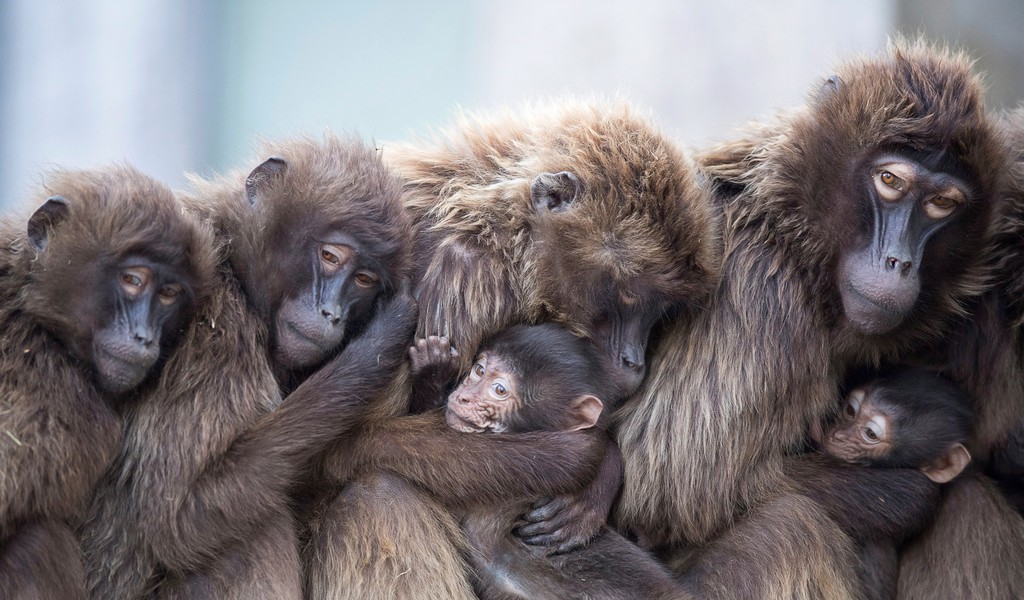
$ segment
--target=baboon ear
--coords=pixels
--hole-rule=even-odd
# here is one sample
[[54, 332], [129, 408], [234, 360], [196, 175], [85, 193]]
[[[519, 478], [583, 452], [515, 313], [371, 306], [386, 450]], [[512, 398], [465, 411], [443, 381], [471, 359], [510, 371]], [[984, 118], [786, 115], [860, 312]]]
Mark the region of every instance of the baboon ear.
[[566, 211], [578, 197], [583, 189], [580, 181], [574, 174], [567, 171], [557, 173], [543, 173], [537, 176], [531, 183], [531, 198], [537, 212], [548, 211], [556, 213]]
[[818, 100], [821, 101], [825, 100], [838, 93], [843, 88], [844, 84], [842, 80], [837, 74], [833, 74], [824, 81], [821, 88], [818, 93]]
[[921, 469], [924, 474], [934, 482], [942, 484], [952, 480], [961, 473], [971, 460], [971, 456], [966, 447], [959, 443], [951, 447], [941, 456], [931, 463]]
[[603, 404], [601, 400], [593, 395], [586, 394], [573, 399], [570, 408], [569, 421], [565, 429], [568, 431], [573, 431], [591, 428], [598, 423], [603, 408]]
[[284, 159], [277, 157], [270, 157], [254, 169], [247, 177], [245, 183], [246, 196], [251, 205], [255, 206], [258, 198], [261, 193], [265, 193], [278, 179], [282, 177], [287, 170], [288, 165]]
[[28, 222], [27, 227], [28, 241], [30, 246], [37, 252], [42, 252], [47, 247], [51, 230], [64, 220], [69, 213], [70, 205], [68, 201], [61, 196], [52, 196], [33, 213]]

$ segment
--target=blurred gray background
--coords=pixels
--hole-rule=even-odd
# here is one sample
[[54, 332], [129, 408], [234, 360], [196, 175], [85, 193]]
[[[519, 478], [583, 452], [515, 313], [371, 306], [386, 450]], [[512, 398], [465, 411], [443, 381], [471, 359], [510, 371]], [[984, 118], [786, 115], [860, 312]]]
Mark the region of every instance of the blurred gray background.
[[1019, 0], [865, 0], [854, 2], [807, 0], [727, 0], [718, 2], [642, 0], [625, 3], [602, 0], [444, 0], [377, 3], [326, 0], [286, 3], [267, 0], [0, 0], [0, 208], [13, 204], [40, 181], [42, 171], [56, 166], [85, 167], [126, 160], [174, 186], [183, 186], [185, 170], [203, 173], [251, 165], [258, 138], [325, 131], [356, 132], [380, 142], [409, 138], [448, 123], [456, 107], [483, 109], [564, 94], [620, 96], [641, 105], [670, 133], [692, 146], [724, 138], [746, 121], [801, 102], [808, 88], [839, 59], [851, 53], [877, 51], [896, 32], [916, 33], [968, 48], [986, 74], [992, 108], [1014, 107], [1024, 96], [1024, 3]]

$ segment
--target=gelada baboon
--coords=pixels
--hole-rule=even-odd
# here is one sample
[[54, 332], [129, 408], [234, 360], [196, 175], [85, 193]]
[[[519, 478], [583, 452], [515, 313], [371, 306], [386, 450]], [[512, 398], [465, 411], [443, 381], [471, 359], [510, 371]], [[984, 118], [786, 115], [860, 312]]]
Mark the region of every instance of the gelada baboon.
[[939, 342], [945, 321], [959, 311], [965, 298], [981, 292], [982, 251], [1006, 152], [984, 109], [980, 83], [967, 57], [914, 42], [896, 41], [881, 55], [850, 60], [820, 85], [804, 108], [780, 115], [775, 123], [753, 127], [747, 137], [707, 150], [697, 159], [715, 187], [723, 214], [725, 255], [721, 282], [710, 309], [663, 332], [643, 388], [622, 410], [617, 439], [625, 461], [625, 487], [617, 509], [618, 523], [643, 535], [699, 588], [729, 597], [848, 597], [858, 592], [850, 541], [815, 501], [792, 492], [779, 467], [784, 455], [799, 447], [807, 427], [833, 405], [835, 392], [849, 367], [897, 359], [916, 345]]
[[[168, 361], [158, 388], [139, 399], [129, 415], [125, 444], [94, 502], [82, 533], [90, 592], [93, 598], [138, 598], [155, 591], [159, 597], [298, 598], [302, 594], [297, 542], [288, 501], [289, 488], [314, 452], [344, 430], [402, 362], [415, 322], [415, 303], [400, 295], [380, 309], [369, 333], [345, 345], [365, 327], [381, 300], [391, 297], [405, 270], [411, 229], [400, 205], [400, 182], [383, 167], [375, 151], [358, 141], [328, 137], [322, 141], [302, 139], [267, 146], [270, 157], [246, 175], [238, 173], [213, 181], [195, 181], [196, 192], [185, 204], [213, 225], [222, 247], [217, 283], [206, 306]], [[299, 386], [305, 376], [334, 355], [334, 359]], [[296, 388], [282, 405], [282, 389]]]
[[941, 366], [942, 372], [967, 390], [975, 417], [975, 426], [967, 446], [983, 474], [971, 473], [948, 484], [934, 521], [921, 536], [903, 549], [900, 565], [899, 596], [913, 599], [983, 597], [1001, 600], [1024, 597], [1024, 520], [987, 476], [995, 478], [1012, 499], [1024, 476], [1024, 349], [1021, 338], [1021, 304], [1022, 266], [1021, 237], [1024, 233], [1024, 112], [1009, 114], [1003, 123], [1009, 134], [1012, 161], [1004, 203], [997, 218], [994, 236], [987, 255], [992, 258], [993, 288], [968, 306], [969, 316], [957, 321], [949, 343], [919, 357], [925, 364]]
[[214, 257], [212, 233], [184, 213], [168, 188], [128, 166], [91, 171], [62, 171], [48, 177], [42, 189], [41, 204], [28, 220], [11, 220], [0, 226], [0, 466], [0, 598], [85, 598], [81, 551], [69, 525], [81, 516], [91, 492], [115, 454], [122, 434], [121, 411], [135, 387], [150, 386], [163, 358], [188, 319], [213, 273]]
[[[420, 307], [419, 336], [444, 335], [463, 356], [461, 370], [469, 369], [470, 354], [484, 337], [519, 322], [555, 321], [603, 348], [621, 396], [636, 388], [645, 373], [647, 339], [652, 325], [664, 314], [702, 307], [717, 277], [720, 253], [716, 220], [681, 151], [625, 104], [565, 102], [492, 117], [467, 117], [437, 142], [385, 148], [385, 157], [405, 179], [404, 198], [415, 228], [413, 280]], [[461, 553], [463, 537], [442, 506], [428, 499], [415, 503], [389, 497], [385, 487], [360, 491], [368, 498], [388, 498], [378, 507], [342, 498], [333, 508], [328, 501], [321, 524], [335, 514], [351, 523], [374, 524], [365, 546], [386, 549], [377, 569], [367, 569], [344, 527], [320, 529], [312, 550], [335, 561], [330, 595], [358, 589], [370, 594], [414, 597], [424, 589], [473, 597]], [[580, 544], [602, 528], [609, 506], [594, 506], [570, 511], [585, 517], [545, 541], [552, 547]], [[326, 486], [350, 481], [353, 463], [343, 446], [325, 458]], [[593, 498], [612, 500], [588, 489], [552, 500], [575, 507]], [[567, 463], [580, 462], [585, 456], [564, 456]], [[405, 573], [405, 565], [419, 565], [412, 573]], [[431, 407], [412, 405], [413, 413]], [[473, 442], [489, 448], [490, 439]], [[429, 568], [421, 562], [426, 556], [433, 562]], [[608, 485], [600, 478], [590, 486]]]
[[[966, 394], [951, 382], [926, 369], [901, 368], [859, 385], [848, 394], [837, 420], [812, 424], [810, 437], [821, 454], [798, 455], [788, 461], [787, 472], [796, 479], [802, 491], [821, 503], [829, 514], [858, 545], [858, 571], [866, 599], [896, 598], [899, 565], [897, 548], [909, 537], [923, 528], [939, 503], [938, 485], [952, 481], [971, 462], [971, 456], [965, 446], [971, 432], [972, 416]], [[882, 501], [893, 498], [886, 490], [894, 486], [905, 486], [910, 503], [899, 504]]]
[[[514, 526], [539, 495], [555, 493], [586, 482], [602, 454], [612, 449], [607, 435], [594, 428], [603, 417], [603, 397], [612, 398], [617, 391], [605, 361], [592, 343], [552, 323], [533, 326], [516, 325], [485, 340], [470, 370], [447, 398], [446, 411], [402, 417], [369, 427], [351, 443], [350, 461], [355, 469], [371, 472], [346, 488], [314, 526], [309, 563], [308, 597], [385, 597], [422, 595], [423, 588], [410, 588], [410, 582], [437, 575], [418, 571], [438, 567], [437, 557], [427, 554], [403, 563], [376, 525], [388, 522], [367, 508], [385, 507], [398, 512], [393, 522], [410, 529], [420, 526], [417, 517], [454, 522], [453, 516], [471, 531], [473, 563], [479, 575], [479, 591], [484, 598], [503, 597], [517, 589], [528, 598], [556, 589], [602, 594], [614, 593], [616, 581], [605, 579], [591, 585], [588, 573], [604, 574], [610, 560], [644, 575], [656, 574], [671, 587], [675, 585], [666, 570], [615, 533], [604, 531], [584, 563], [536, 555], [511, 537]], [[459, 360], [444, 337], [421, 339], [413, 349], [413, 388], [424, 385], [444, 396], [443, 385], [428, 385], [457, 372]], [[372, 570], [379, 580], [376, 589], [366, 585], [368, 579], [350, 571], [341, 556], [363, 556], [360, 570]], [[462, 576], [430, 591], [440, 597], [472, 594], [470, 589], [458, 589]], [[436, 499], [440, 514], [410, 514], [406, 507], [421, 508], [426, 498]], [[315, 542], [327, 531], [344, 545], [328, 548]], [[645, 580], [635, 590], [652, 590], [653, 582]], [[621, 461], [614, 476], [616, 484], [621, 481]], [[359, 519], [352, 517], [367, 511], [373, 518]], [[396, 562], [414, 572], [395, 571]], [[529, 519], [523, 523], [527, 529], [537, 524]]]
[[[431, 143], [386, 146], [385, 158], [406, 180], [403, 197], [416, 228], [414, 279], [421, 309], [418, 337], [447, 336], [454, 347], [464, 352], [477, 348], [484, 337], [519, 322], [556, 321], [603, 347], [624, 396], [635, 390], [644, 376], [648, 336], [655, 321], [685, 305], [696, 307], [708, 294], [717, 274], [719, 255], [710, 208], [696, 186], [688, 161], [679, 150], [627, 105], [568, 101], [508, 115], [463, 117], [452, 130]], [[468, 369], [470, 357], [463, 357], [462, 370]]]

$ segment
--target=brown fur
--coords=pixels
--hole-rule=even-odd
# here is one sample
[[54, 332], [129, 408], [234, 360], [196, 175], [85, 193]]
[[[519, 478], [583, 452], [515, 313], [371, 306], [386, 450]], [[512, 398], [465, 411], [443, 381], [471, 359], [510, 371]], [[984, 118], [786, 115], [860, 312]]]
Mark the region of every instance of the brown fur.
[[[120, 399], [103, 393], [96, 382], [89, 345], [95, 328], [110, 317], [86, 302], [96, 285], [111, 285], [110, 263], [123, 257], [143, 255], [158, 264], [178, 269], [192, 290], [200, 291], [213, 271], [212, 234], [182, 212], [169, 189], [132, 168], [125, 166], [92, 171], [64, 171], [49, 176], [36, 199], [38, 206], [50, 195], [61, 195], [70, 202], [69, 216], [52, 230], [45, 250], [39, 254], [27, 245], [25, 220], [10, 221], [0, 231], [0, 465], [0, 598], [83, 598], [82, 553], [68, 525], [80, 518], [92, 490], [115, 455], [121, 436]], [[164, 351], [173, 345], [173, 334], [160, 338]]]
[[[332, 223], [357, 239], [382, 266], [379, 272], [389, 290], [403, 277], [409, 228], [399, 203], [398, 182], [384, 170], [373, 150], [356, 141], [328, 137], [322, 142], [304, 139], [268, 146], [266, 150], [289, 161], [286, 176], [253, 208], [246, 197], [242, 172], [211, 182], [196, 181], [197, 196], [185, 199], [192, 209], [212, 223], [223, 246], [218, 281], [207, 304], [170, 360], [157, 388], [140, 399], [130, 413], [124, 445], [90, 511], [90, 517], [82, 531], [90, 592], [93, 598], [140, 598], [155, 588], [162, 597], [214, 595], [219, 598], [301, 597], [298, 545], [286, 496], [300, 466], [322, 445], [342, 432], [334, 428], [355, 418], [352, 412], [377, 393], [403, 354], [414, 314], [387, 313], [370, 326], [369, 334], [352, 343], [305, 386], [300, 386], [281, 407], [282, 391], [274, 375], [277, 369], [268, 355], [268, 327], [275, 304], [288, 289], [287, 275], [274, 270], [275, 262], [293, 259], [295, 240], [310, 223]], [[411, 303], [397, 307], [408, 313]]]
[[[1024, 346], [1021, 337], [1021, 269], [1024, 258], [1020, 242], [1024, 229], [1024, 112], [1018, 110], [1002, 123], [1009, 134], [1012, 162], [1005, 201], [996, 223], [995, 232], [989, 249], [995, 286], [971, 305], [971, 317], [957, 320], [949, 345], [921, 356], [920, 361], [939, 366], [947, 377], [959, 382], [969, 394], [975, 416], [975, 427], [968, 446], [975, 463], [987, 473], [997, 478], [1007, 492], [1024, 508], [1024, 446], [1020, 437], [1024, 431]], [[910, 598], [943, 597], [1015, 598], [1024, 596], [1024, 530], [1020, 515], [1013, 512], [991, 483], [978, 476], [968, 483], [958, 483], [944, 496], [942, 508], [930, 529], [912, 544], [901, 560], [900, 593]], [[954, 565], [958, 567], [936, 569], [936, 565]]]
[[[815, 94], [806, 108], [781, 115], [775, 124], [754, 127], [747, 138], [708, 151], [698, 159], [717, 187], [724, 216], [725, 264], [712, 309], [667, 330], [655, 352], [648, 378], [636, 401], [622, 410], [619, 441], [626, 463], [625, 487], [618, 511], [620, 525], [637, 529], [666, 551], [716, 539], [741, 515], [752, 532], [746, 539], [757, 546], [742, 549], [756, 568], [734, 589], [725, 580], [722, 591], [728, 597], [848, 597], [856, 595], [848, 542], [816, 505], [790, 497], [779, 467], [782, 456], [797, 447], [807, 426], [833, 406], [840, 379], [848, 365], [894, 358], [920, 342], [937, 340], [947, 316], [961, 312], [964, 299], [981, 291], [984, 270], [979, 257], [1004, 155], [1000, 139], [984, 113], [979, 82], [965, 57], [916, 43], [896, 42], [881, 56], [850, 61], [838, 70], [842, 84], [837, 94]], [[931, 240], [921, 269], [922, 291], [913, 314], [886, 336], [867, 337], [856, 332], [843, 317], [835, 281], [836, 262], [845, 245], [854, 241], [850, 226], [862, 222], [855, 202], [844, 201], [845, 166], [854, 154], [890, 144], [923, 151], [945, 148], [970, 168], [967, 178], [977, 192], [962, 218], [959, 233]], [[750, 520], [767, 509], [775, 516], [760, 525]]]
[[[714, 219], [680, 150], [626, 105], [568, 101], [548, 106], [533, 107], [516, 115], [464, 116], [452, 131], [427, 144], [387, 146], [385, 157], [406, 180], [404, 198], [416, 226], [415, 271], [421, 314], [417, 336], [446, 335], [462, 353], [465, 368], [482, 339], [515, 323], [554, 320], [587, 337], [597, 312], [615, 306], [624, 292], [644, 303], [699, 306], [716, 279], [719, 257]], [[538, 216], [531, 201], [529, 184], [540, 173], [570, 171], [583, 182], [583, 194], [568, 212]]]
[[1011, 507], [993, 483], [982, 476], [972, 475], [958, 478], [946, 486], [945, 500], [932, 525], [922, 536], [902, 550], [898, 597], [910, 600], [980, 598], [995, 600], [1019, 599], [1024, 595], [1024, 519]]
[[[601, 311], [617, 311], [624, 295], [657, 312], [699, 308], [717, 277], [719, 250], [716, 221], [681, 152], [628, 106], [566, 102], [528, 110], [523, 114], [463, 118], [453, 130], [431, 144], [387, 146], [385, 157], [406, 180], [404, 199], [416, 230], [414, 278], [421, 311], [417, 336], [446, 335], [460, 352], [465, 369], [483, 338], [518, 322], [558, 321], [580, 335], [593, 336], [593, 323]], [[531, 199], [531, 183], [539, 174], [571, 171], [583, 183], [583, 193], [568, 211], [538, 214]], [[323, 586], [316, 597], [335, 597], [353, 586], [380, 594], [393, 589], [390, 580], [348, 563], [319, 580]], [[449, 548], [447, 557], [465, 544], [458, 535], [443, 541], [429, 533], [405, 531], [409, 537], [389, 541], [410, 563], [439, 547]], [[351, 477], [353, 460], [343, 447], [327, 459], [328, 476], [341, 485]], [[446, 560], [449, 569], [427, 575], [431, 590], [467, 580], [460, 561]], [[312, 541], [315, 554], [330, 555], [348, 543], [325, 534]], [[423, 456], [424, 472], [431, 475], [447, 451], [442, 447]], [[539, 475], [541, 484], [551, 483], [553, 462]], [[567, 472], [578, 485], [580, 474], [593, 476], [594, 469]], [[452, 493], [466, 492], [458, 474], [452, 481]], [[561, 456], [568, 453], [555, 447], [550, 454], [532, 450], [530, 455]], [[528, 489], [510, 480], [514, 493]], [[527, 459], [515, 452], [507, 460]]]

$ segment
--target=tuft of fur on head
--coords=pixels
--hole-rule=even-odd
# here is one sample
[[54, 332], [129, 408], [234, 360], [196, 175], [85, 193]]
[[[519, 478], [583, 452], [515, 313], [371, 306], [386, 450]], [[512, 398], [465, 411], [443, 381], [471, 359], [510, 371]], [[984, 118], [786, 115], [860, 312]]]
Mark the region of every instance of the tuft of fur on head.
[[264, 143], [258, 159], [252, 162], [253, 168], [271, 155], [286, 160], [287, 171], [253, 207], [246, 196], [245, 181], [250, 171], [236, 171], [212, 181], [190, 176], [195, 191], [188, 204], [200, 214], [207, 216], [230, 243], [229, 256], [252, 301], [259, 304], [280, 296], [280, 290], [288, 288], [287, 276], [275, 275], [273, 261], [276, 252], [287, 252], [314, 232], [332, 226], [354, 237], [365, 248], [364, 256], [379, 275], [386, 291], [391, 293], [407, 273], [411, 228], [400, 201], [401, 181], [382, 164], [378, 151], [355, 136], [342, 137], [326, 133], [322, 139], [303, 137]]
[[[514, 422], [509, 424], [511, 431], [539, 430], [556, 431], [562, 430], [563, 425], [560, 419], [565, 412], [552, 408], [566, 406], [574, 399], [584, 395], [594, 395], [608, 407], [618, 401], [616, 387], [596, 347], [589, 340], [574, 335], [564, 328], [552, 322], [536, 325], [516, 325], [494, 335], [484, 341], [478, 352], [502, 357], [518, 381], [520, 397], [525, 407], [517, 421], [529, 420], [533, 426], [520, 428]], [[603, 412], [601, 422], [606, 420]]]
[[[716, 218], [682, 151], [628, 105], [623, 102], [564, 100], [529, 106], [514, 113], [463, 114], [454, 127], [430, 142], [386, 147], [384, 156], [406, 179], [406, 203], [424, 240], [437, 240], [445, 248], [460, 245], [470, 254], [481, 252], [494, 257], [503, 274], [485, 287], [489, 290], [506, 290], [517, 306], [505, 307], [506, 298], [477, 298], [481, 305], [496, 304], [496, 314], [507, 310], [515, 319], [537, 321], [549, 317], [582, 334], [599, 308], [627, 296], [630, 302], [658, 302], [670, 307], [699, 305], [717, 282], [720, 255]], [[582, 184], [582, 193], [567, 210], [539, 215], [531, 199], [531, 182], [542, 173], [572, 172]], [[460, 322], [451, 315], [438, 314], [438, 322]], [[417, 269], [428, 273], [438, 265], [420, 264]], [[434, 318], [428, 306], [425, 318]], [[447, 252], [448, 261], [459, 253]]]
[[952, 382], [929, 370], [917, 368], [905, 368], [889, 373], [869, 384], [879, 396], [876, 401], [887, 405], [895, 413], [894, 417], [896, 421], [893, 454], [881, 462], [885, 466], [904, 468], [918, 468], [929, 464], [955, 444], [966, 444], [972, 430], [973, 416], [967, 394]]
[[19, 301], [24, 310], [49, 327], [72, 334], [79, 353], [91, 341], [83, 337], [92, 332], [102, 309], [88, 305], [95, 296], [87, 293], [98, 284], [114, 281], [116, 264], [122, 258], [137, 256], [177, 268], [188, 276], [186, 290], [193, 305], [201, 302], [214, 273], [216, 258], [212, 232], [187, 213], [168, 187], [128, 165], [118, 165], [95, 170], [66, 170], [49, 173], [36, 196], [36, 207], [41, 205], [51, 196], [63, 196], [70, 205], [68, 217], [50, 231], [46, 249], [38, 254], [27, 242], [26, 228], [22, 226], [13, 244], [28, 278], [21, 291]]
[[898, 332], [913, 328], [913, 336], [935, 334], [946, 315], [963, 313], [965, 300], [984, 291], [989, 270], [982, 256], [1007, 164], [1006, 142], [984, 107], [982, 81], [964, 52], [901, 38], [891, 41], [885, 53], [848, 60], [812, 92], [806, 107], [779, 115], [774, 123], [753, 125], [746, 137], [704, 152], [697, 160], [720, 189], [736, 189], [733, 220], [755, 231], [767, 246], [788, 248], [783, 253], [800, 266], [838, 311], [838, 290], [833, 284], [837, 260], [845, 245], [852, 243], [851, 226], [871, 218], [865, 207], [839, 197], [851, 184], [851, 164], [875, 149], [890, 149], [921, 157], [945, 148], [938, 162], [970, 185], [974, 191], [957, 220], [929, 241], [929, 253], [946, 257], [942, 262], [925, 260], [921, 267], [922, 292], [914, 313], [887, 339], [900, 339]]

